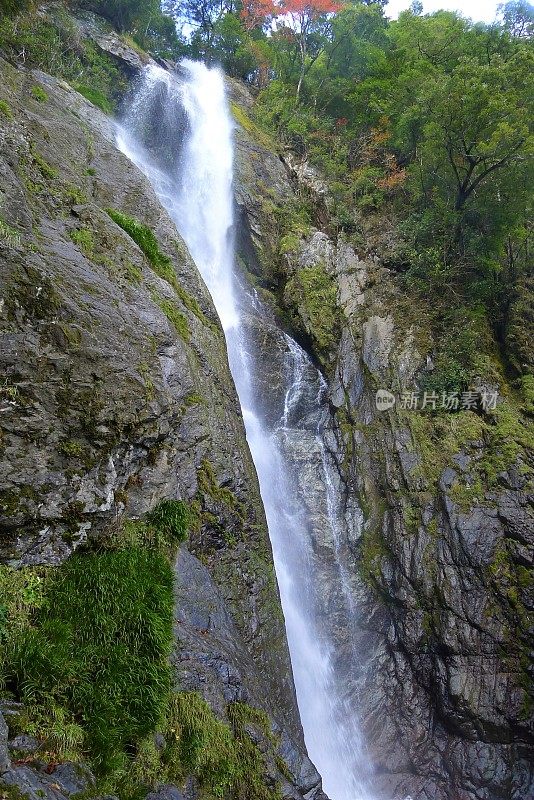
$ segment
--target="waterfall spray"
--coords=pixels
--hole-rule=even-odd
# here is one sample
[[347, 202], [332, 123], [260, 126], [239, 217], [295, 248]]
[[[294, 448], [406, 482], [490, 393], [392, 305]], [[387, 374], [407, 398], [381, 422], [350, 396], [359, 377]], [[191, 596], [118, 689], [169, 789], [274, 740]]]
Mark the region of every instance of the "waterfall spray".
[[[310, 512], [295, 479], [296, 467], [291, 462], [291, 442], [305, 434], [322, 472], [322, 493], [337, 559], [341, 551], [339, 510], [332, 478], [332, 468], [319, 425], [314, 431], [305, 430], [297, 412], [306, 376], [311, 373], [318, 388], [317, 403], [325, 405], [324, 382], [304, 351], [290, 337], [286, 337], [287, 380], [283, 410], [275, 425], [265, 423], [251, 377], [256, 367], [244, 320], [247, 314], [262, 314], [261, 306], [235, 270], [233, 242], [233, 124], [227, 107], [223, 75], [219, 70], [186, 60], [181, 64], [179, 77], [154, 66], [147, 67], [117, 139], [122, 150], [144, 171], [187, 244], [213, 298], [226, 335], [230, 365], [242, 408], [249, 444], [256, 467], [267, 518], [284, 613], [300, 713], [309, 754], [322, 775], [324, 788], [332, 800], [371, 800], [362, 776], [370, 773], [355, 713], [341, 690], [335, 668], [332, 642], [318, 615], [315, 588], [320, 566], [312, 547]], [[163, 166], [150, 155], [145, 133], [154, 129], [154, 104], [160, 108], [160, 127], [156, 133], [168, 156]], [[346, 569], [340, 560], [337, 568], [339, 601], [352, 614]]]

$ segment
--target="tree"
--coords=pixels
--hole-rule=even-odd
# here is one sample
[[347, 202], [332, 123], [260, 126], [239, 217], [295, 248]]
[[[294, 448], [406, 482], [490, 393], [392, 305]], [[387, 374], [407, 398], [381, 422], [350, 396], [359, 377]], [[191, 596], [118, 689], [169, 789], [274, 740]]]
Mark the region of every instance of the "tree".
[[236, 3], [232, 0], [163, 0], [162, 5], [164, 12], [172, 16], [178, 26], [186, 26], [197, 40], [206, 54], [210, 52], [215, 31], [216, 25], [223, 19], [225, 15], [236, 11]]
[[531, 38], [534, 34], [534, 6], [525, 0], [514, 0], [499, 6], [498, 10], [502, 16], [505, 29], [515, 38]]
[[327, 43], [331, 16], [340, 10], [341, 6], [334, 0], [249, 0], [243, 7], [242, 16], [247, 26], [251, 28], [260, 25], [271, 24], [274, 19], [282, 21], [277, 30], [279, 36], [291, 38], [295, 43], [300, 66], [296, 92], [298, 102], [304, 78], [312, 65], [323, 51]]
[[532, 54], [520, 53], [508, 63], [496, 58], [491, 65], [483, 66], [472, 60], [462, 62], [450, 77], [440, 77], [434, 81], [428, 96], [428, 117], [423, 133], [423, 146], [432, 162], [441, 155], [445, 161], [440, 171], [447, 182], [451, 179], [454, 190], [454, 209], [461, 212], [474, 193], [498, 171], [507, 168], [514, 162], [526, 159], [528, 152], [532, 150], [532, 138], [528, 127], [532, 112], [528, 105], [528, 74], [534, 65]]

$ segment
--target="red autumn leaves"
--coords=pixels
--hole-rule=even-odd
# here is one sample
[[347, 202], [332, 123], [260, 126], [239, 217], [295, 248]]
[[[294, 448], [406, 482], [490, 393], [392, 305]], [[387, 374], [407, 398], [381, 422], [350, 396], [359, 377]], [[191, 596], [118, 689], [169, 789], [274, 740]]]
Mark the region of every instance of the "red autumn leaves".
[[334, 0], [245, 0], [244, 6], [241, 15], [247, 29], [251, 29], [272, 21], [278, 18], [285, 18], [298, 28], [306, 27], [307, 23], [322, 16], [338, 12], [342, 6]]

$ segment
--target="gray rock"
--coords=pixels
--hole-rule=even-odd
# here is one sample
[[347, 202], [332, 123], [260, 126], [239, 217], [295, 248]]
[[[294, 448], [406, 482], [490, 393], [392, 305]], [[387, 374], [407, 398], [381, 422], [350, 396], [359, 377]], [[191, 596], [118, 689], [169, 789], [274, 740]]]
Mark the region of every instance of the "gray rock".
[[24, 734], [20, 734], [8, 742], [9, 750], [25, 753], [34, 753], [39, 749], [40, 745], [39, 741], [33, 737]]
[[2, 713], [0, 711], [0, 774], [7, 772], [11, 767], [8, 745], [8, 737], [9, 733], [7, 724]]

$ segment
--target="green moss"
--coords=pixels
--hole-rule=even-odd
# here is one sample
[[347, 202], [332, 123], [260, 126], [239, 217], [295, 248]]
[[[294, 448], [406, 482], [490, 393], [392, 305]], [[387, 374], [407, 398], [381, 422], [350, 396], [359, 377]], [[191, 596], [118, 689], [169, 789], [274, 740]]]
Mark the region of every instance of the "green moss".
[[106, 772], [125, 760], [125, 750], [154, 730], [164, 711], [170, 686], [168, 657], [172, 638], [173, 582], [171, 566], [162, 554], [137, 548], [109, 552], [72, 556], [57, 572], [48, 586], [31, 626], [11, 638], [7, 648], [7, 687], [29, 707], [37, 708], [52, 720], [56, 709], [61, 708], [68, 719], [83, 727], [86, 744], [98, 769]]
[[64, 200], [68, 203], [74, 205], [82, 205], [87, 203], [87, 196], [82, 190], [75, 186], [71, 185], [67, 185], [63, 190]]
[[190, 408], [190, 407], [202, 404], [204, 401], [203, 397], [198, 393], [192, 392], [187, 395], [183, 402], [184, 408]]
[[495, 410], [489, 415], [482, 417], [472, 411], [462, 411], [452, 414], [431, 415], [412, 412], [407, 418], [417, 450], [422, 455], [421, 476], [435, 489], [444, 469], [449, 466], [455, 468], [453, 456], [461, 452], [470, 456], [471, 462], [466, 473], [457, 470], [458, 476], [448, 493], [464, 512], [470, 509], [475, 502], [483, 502], [485, 494], [497, 485], [500, 474], [506, 471], [515, 464], [519, 464], [522, 475], [532, 475], [532, 469], [529, 463], [529, 455], [534, 439], [532, 423], [521, 411], [521, 406], [511, 397], [502, 397]]
[[521, 388], [523, 403], [523, 410], [530, 415], [534, 416], [534, 375], [528, 375], [521, 377]]
[[169, 777], [177, 782], [189, 773], [198, 780], [202, 791], [210, 797], [245, 797], [249, 800], [277, 800], [281, 797], [278, 791], [267, 787], [265, 757], [250, 735], [250, 726], [255, 727], [262, 736], [270, 735], [270, 727], [264, 713], [243, 704], [231, 704], [227, 710], [229, 723], [218, 719], [200, 694], [193, 692], [176, 693], [171, 701], [169, 712], [169, 725], [173, 738], [164, 756], [169, 768]]
[[265, 131], [258, 127], [241, 106], [232, 101], [230, 105], [232, 115], [237, 124], [241, 126], [246, 132], [250, 134], [254, 141], [261, 144], [269, 150], [276, 152], [278, 149], [274, 141]]
[[335, 283], [321, 264], [311, 267], [305, 267], [297, 271], [291, 276], [286, 285], [284, 295], [284, 301], [290, 309], [294, 324], [311, 337], [318, 355], [323, 359], [328, 358], [338, 340], [340, 333], [340, 312], [337, 305], [337, 292]]
[[41, 320], [51, 319], [55, 317], [61, 305], [61, 300], [49, 278], [34, 268], [26, 265], [23, 271], [16, 275], [14, 282], [6, 291], [8, 308], [14, 315], [16, 307], [21, 307], [29, 317]]
[[49, 181], [56, 179], [59, 174], [57, 169], [51, 166], [37, 150], [32, 144], [30, 150], [32, 160], [39, 170], [43, 178]]
[[72, 440], [68, 440], [61, 443], [59, 447], [61, 453], [67, 456], [76, 458], [80, 457], [83, 453], [84, 449], [82, 445], [78, 442]]
[[141, 283], [143, 278], [141, 269], [133, 264], [130, 260], [127, 260], [125, 264], [125, 274], [128, 281], [132, 283], [137, 285]]
[[533, 663], [531, 647], [531, 633], [534, 617], [529, 605], [529, 595], [533, 582], [534, 573], [517, 562], [512, 555], [516, 549], [516, 542], [505, 539], [499, 542], [487, 572], [493, 590], [499, 599], [497, 606], [504, 614], [506, 622], [505, 628], [508, 632], [506, 645], [503, 652], [503, 658], [510, 672], [517, 675], [517, 685], [524, 691], [522, 717], [527, 720], [532, 711], [531, 674]]
[[39, 85], [34, 85], [31, 90], [32, 97], [39, 102], [47, 102], [49, 98], [46, 92]]
[[198, 303], [179, 283], [175, 271], [171, 258], [162, 253], [154, 233], [149, 228], [128, 215], [113, 209], [106, 209], [109, 215], [138, 245], [148, 260], [155, 273], [169, 284], [174, 290], [185, 307], [205, 324], [209, 324]]
[[159, 307], [184, 341], [189, 342], [191, 336], [187, 320], [184, 314], [180, 311], [175, 302], [166, 298], [163, 298], [157, 295], [153, 295], [153, 300]]
[[170, 258], [162, 253], [154, 233], [145, 225], [139, 222], [133, 218], [115, 209], [109, 208], [106, 210], [111, 219], [125, 231], [136, 243], [142, 251], [155, 271], [160, 271], [167, 275], [172, 268], [172, 263]]
[[420, 514], [418, 508], [412, 503], [405, 499], [402, 504], [402, 515], [407, 532], [416, 532], [420, 523]]
[[11, 109], [6, 100], [0, 99], [0, 114], [4, 116], [6, 119], [11, 120], [13, 119], [13, 114]]
[[59, 327], [66, 339], [68, 346], [73, 348], [77, 348], [81, 345], [82, 335], [80, 329], [69, 324], [65, 322], [58, 322]]
[[491, 486], [496, 484], [499, 474], [507, 470], [519, 460], [523, 463], [523, 472], [532, 474], [532, 469], [529, 465], [529, 455], [534, 444], [534, 430], [532, 422], [524, 417], [512, 401], [507, 399], [500, 402], [491, 417], [491, 423], [488, 428], [487, 446], [479, 466], [480, 470], [486, 477], [487, 482]]
[[95, 244], [93, 232], [88, 228], [83, 228], [81, 229], [76, 229], [69, 231], [69, 236], [72, 240], [88, 258], [92, 258], [94, 256]]
[[296, 252], [298, 250], [301, 240], [298, 236], [292, 233], [290, 233], [281, 237], [279, 244], [279, 252], [283, 255]]
[[0, 219], [0, 242], [4, 243], [8, 246], [12, 248], [19, 247], [21, 244], [21, 236], [19, 231]]
[[379, 523], [368, 529], [363, 531], [361, 545], [360, 557], [358, 563], [358, 567], [363, 580], [370, 586], [375, 587], [381, 584], [382, 580], [382, 566], [384, 559], [389, 558], [389, 551], [383, 539]]
[[[150, 512], [142, 519], [136, 520], [128, 519], [119, 521], [117, 525], [109, 528], [99, 540], [99, 546], [113, 550], [128, 548], [148, 548], [165, 554], [172, 559], [180, 543], [186, 540], [188, 532], [196, 525], [196, 517], [194, 509], [183, 501], [164, 499]], [[136, 479], [134, 475], [127, 483], [123, 490], [118, 489], [115, 493], [115, 500], [126, 502], [129, 489], [136, 485]]]
[[238, 505], [238, 501], [234, 494], [228, 488], [220, 486], [217, 479], [213, 465], [205, 458], [197, 472], [197, 478], [199, 489], [203, 494], [219, 502], [221, 502], [229, 508], [234, 510]]

